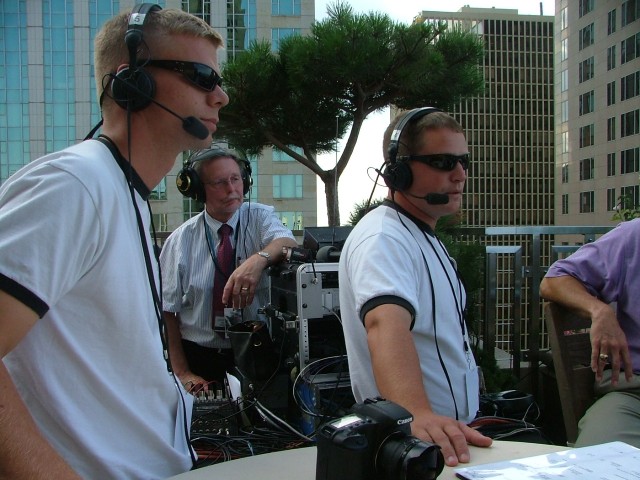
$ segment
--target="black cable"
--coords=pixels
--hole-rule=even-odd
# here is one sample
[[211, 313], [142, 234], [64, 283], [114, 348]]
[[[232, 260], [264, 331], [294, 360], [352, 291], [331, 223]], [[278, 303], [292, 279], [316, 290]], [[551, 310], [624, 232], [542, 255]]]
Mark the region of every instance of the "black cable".
[[377, 186], [378, 186], [378, 180], [382, 174], [382, 169], [383, 169], [386, 162], [385, 160], [378, 170], [374, 168], [374, 170], [376, 173], [376, 177], [374, 181], [373, 180], [374, 184], [369, 197], [365, 205], [364, 214], [366, 214], [369, 210], [373, 195]]

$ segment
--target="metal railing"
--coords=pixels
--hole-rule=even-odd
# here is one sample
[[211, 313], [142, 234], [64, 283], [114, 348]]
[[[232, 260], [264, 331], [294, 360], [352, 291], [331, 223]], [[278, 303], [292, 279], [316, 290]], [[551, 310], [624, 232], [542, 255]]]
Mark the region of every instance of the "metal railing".
[[541, 351], [549, 350], [543, 319], [543, 302], [539, 294], [539, 285], [551, 264], [576, 250], [582, 245], [593, 241], [599, 236], [611, 230], [613, 226], [604, 226], [533, 226], [511, 227], [461, 228], [463, 237], [485, 246], [485, 277], [481, 324], [482, 347], [489, 356], [493, 356], [496, 348], [508, 352], [511, 358], [511, 366], [514, 376], [519, 379], [522, 364], [528, 362], [532, 380], [535, 384]]

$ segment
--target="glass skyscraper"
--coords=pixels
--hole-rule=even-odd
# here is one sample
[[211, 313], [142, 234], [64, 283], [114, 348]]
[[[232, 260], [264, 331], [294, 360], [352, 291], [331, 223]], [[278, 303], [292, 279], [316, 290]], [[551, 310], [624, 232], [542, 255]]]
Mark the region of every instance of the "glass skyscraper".
[[[106, 20], [120, 12], [130, 10], [136, 1], [129, 0], [1, 0], [0, 5], [0, 184], [32, 159], [81, 141], [100, 119], [93, 72], [93, 43], [95, 35]], [[220, 32], [225, 40], [225, 49], [219, 52], [220, 64], [245, 49], [254, 39], [269, 39], [276, 49], [280, 39], [293, 33], [307, 33], [314, 18], [314, 0], [163, 0], [157, 2], [161, 7], [183, 9], [204, 19]], [[252, 158], [254, 185], [251, 190], [251, 200], [272, 204], [285, 223], [293, 229], [317, 224], [316, 177], [311, 171], [280, 153], [267, 148], [260, 160]], [[161, 231], [170, 232], [193, 213], [193, 206], [180, 195], [175, 186], [175, 175], [182, 166], [183, 158], [177, 158], [175, 167], [153, 192], [152, 203], [156, 227]]]
[[58, 0], [29, 1], [25, 0], [2, 0], [0, 7], [0, 183], [31, 160], [49, 152], [63, 148], [82, 139], [100, 117], [96, 100], [90, 96], [95, 92], [92, 68], [93, 39], [97, 30], [103, 22], [119, 10], [119, 2]]

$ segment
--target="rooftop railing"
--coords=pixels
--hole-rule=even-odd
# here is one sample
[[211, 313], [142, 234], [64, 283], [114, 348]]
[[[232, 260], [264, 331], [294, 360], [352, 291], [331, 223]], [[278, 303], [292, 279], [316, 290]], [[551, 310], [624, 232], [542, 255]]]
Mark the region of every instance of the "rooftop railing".
[[462, 228], [462, 241], [472, 241], [485, 247], [485, 277], [480, 319], [480, 333], [484, 352], [493, 357], [496, 351], [507, 352], [513, 374], [516, 378], [521, 379], [521, 367], [527, 364], [533, 390], [537, 387], [537, 369], [548, 348], [548, 341], [544, 327], [543, 302], [539, 293], [539, 285], [550, 265], [558, 259], [563, 258], [576, 250], [582, 245], [593, 241], [599, 236], [611, 230], [613, 226], [541, 226]]

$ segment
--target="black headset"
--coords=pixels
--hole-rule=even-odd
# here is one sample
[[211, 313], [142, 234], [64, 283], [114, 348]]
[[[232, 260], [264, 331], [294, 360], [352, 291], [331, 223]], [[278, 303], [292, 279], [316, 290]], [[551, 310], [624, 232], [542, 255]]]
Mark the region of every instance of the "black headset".
[[129, 66], [113, 75], [111, 86], [112, 97], [119, 106], [131, 112], [140, 111], [149, 105], [155, 95], [155, 82], [152, 76], [143, 68], [137, 64], [137, 50], [143, 43], [143, 28], [148, 14], [162, 9], [159, 5], [150, 3], [142, 3], [134, 6], [129, 18], [128, 28], [125, 35], [125, 41], [129, 54]]
[[399, 148], [401, 143], [400, 140], [404, 130], [409, 123], [414, 122], [425, 116], [442, 110], [432, 107], [423, 107], [411, 110], [404, 115], [396, 124], [391, 134], [389, 144], [387, 149], [388, 159], [386, 167], [381, 175], [386, 184], [391, 190], [398, 191], [404, 191], [410, 188], [413, 180], [411, 169], [406, 162], [397, 160]]
[[199, 162], [224, 157], [231, 157], [238, 163], [243, 183], [243, 195], [247, 195], [253, 183], [251, 166], [249, 161], [240, 157], [233, 151], [222, 147], [212, 147], [212, 148], [200, 151], [191, 156], [184, 164], [182, 169], [178, 173], [176, 177], [176, 184], [179, 191], [186, 197], [194, 199], [198, 201], [205, 202], [205, 192], [204, 185], [193, 165]]

